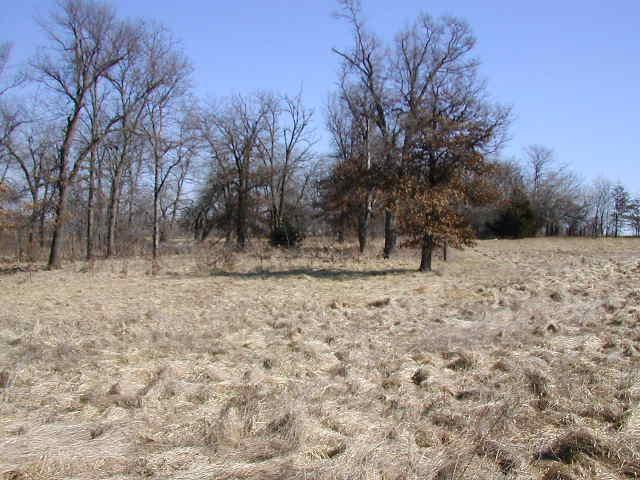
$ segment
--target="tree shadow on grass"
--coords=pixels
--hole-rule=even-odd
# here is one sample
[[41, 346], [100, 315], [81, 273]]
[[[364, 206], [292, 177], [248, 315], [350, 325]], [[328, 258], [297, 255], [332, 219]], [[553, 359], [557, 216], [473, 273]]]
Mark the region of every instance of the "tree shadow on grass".
[[220, 277], [240, 279], [282, 279], [300, 277], [309, 277], [318, 279], [335, 280], [340, 281], [345, 280], [362, 279], [366, 279], [374, 277], [395, 276], [408, 274], [417, 272], [412, 269], [405, 269], [363, 270], [325, 269], [320, 268], [316, 269], [308, 268], [295, 268], [284, 270], [258, 270], [246, 272], [213, 271], [210, 275], [216, 277]]

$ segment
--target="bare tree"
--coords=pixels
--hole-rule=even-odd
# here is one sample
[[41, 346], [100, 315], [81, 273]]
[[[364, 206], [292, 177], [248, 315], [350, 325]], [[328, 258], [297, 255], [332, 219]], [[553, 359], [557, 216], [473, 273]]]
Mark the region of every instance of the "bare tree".
[[525, 152], [531, 173], [532, 190], [534, 198], [540, 195], [548, 169], [554, 161], [554, 154], [552, 150], [542, 145], [531, 145], [525, 149]]
[[48, 266], [53, 269], [60, 267], [69, 187], [74, 181], [87, 155], [100, 138], [92, 138], [88, 144], [78, 146], [78, 131], [82, 114], [91, 91], [96, 83], [128, 54], [131, 36], [128, 27], [117, 20], [113, 9], [106, 5], [88, 0], [65, 0], [60, 5], [60, 10], [52, 14], [49, 23], [44, 26], [53, 47], [42, 51], [32, 65], [39, 79], [60, 101], [66, 119], [60, 133], [60, 146], [57, 158], [57, 176], [56, 180], [57, 200], [55, 210], [54, 227]]
[[[361, 88], [342, 83], [339, 93], [333, 97], [328, 109], [328, 127], [333, 141], [336, 163], [329, 178], [327, 186], [333, 183], [333, 192], [341, 192], [343, 198], [334, 200], [342, 204], [339, 208], [350, 216], [354, 216], [358, 235], [360, 253], [365, 251], [369, 234], [369, 226], [379, 192], [382, 186], [377, 177], [380, 165], [374, 165], [374, 155], [379, 154], [380, 144], [372, 119], [371, 104], [367, 99], [367, 92]], [[346, 185], [340, 186], [341, 181]]]
[[640, 237], [640, 197], [636, 197], [636, 198], [629, 202], [627, 210], [626, 219], [635, 237]]
[[577, 176], [565, 166], [557, 164], [552, 150], [541, 145], [534, 145], [525, 149], [527, 178], [529, 185], [528, 190], [531, 203], [536, 213], [538, 225], [543, 230], [545, 235], [558, 235], [570, 229], [574, 230], [577, 218], [583, 215], [584, 206], [580, 200], [582, 188], [581, 183]]
[[30, 256], [34, 254], [35, 238], [38, 231], [40, 247], [44, 245], [44, 227], [45, 217], [53, 192], [51, 180], [55, 163], [56, 150], [52, 140], [54, 133], [51, 128], [42, 128], [36, 120], [22, 123], [5, 138], [4, 144], [10, 159], [28, 194], [29, 202], [27, 206], [30, 212], [28, 231], [28, 239]]
[[7, 151], [6, 146], [15, 132], [25, 121], [25, 116], [21, 110], [14, 105], [9, 104], [4, 97], [7, 92], [21, 83], [22, 78], [10, 79], [6, 79], [6, 72], [10, 56], [11, 48], [11, 43], [0, 43], [0, 182], [4, 182], [10, 166], [10, 156]]
[[[395, 171], [396, 153], [399, 134], [397, 127], [397, 111], [389, 86], [390, 80], [390, 59], [388, 53], [376, 35], [367, 30], [358, 0], [339, 0], [340, 11], [337, 16], [347, 21], [352, 30], [353, 44], [350, 50], [332, 49], [343, 60], [341, 78], [342, 85], [350, 83], [367, 92], [366, 100], [369, 104], [366, 110], [370, 112], [372, 124], [376, 126], [381, 138], [381, 158], [377, 161], [383, 168], [379, 169], [381, 174], [385, 175]], [[384, 191], [387, 193], [385, 213], [385, 236], [384, 257], [388, 258], [395, 248], [397, 235], [395, 213], [397, 206], [391, 188]]]
[[[2, 79], [6, 70], [8, 63], [10, 55], [11, 48], [11, 44], [7, 42], [3, 42], [5, 43], [0, 43], [0, 79]], [[5, 93], [3, 89], [0, 93]]]
[[311, 127], [312, 111], [304, 107], [300, 93], [293, 97], [285, 95], [281, 97], [274, 95], [266, 101], [265, 126], [264, 134], [258, 136], [258, 153], [263, 162], [264, 174], [264, 185], [269, 206], [270, 233], [282, 228], [287, 228], [292, 220], [290, 211], [296, 209], [304, 192], [295, 190], [296, 177], [312, 160], [312, 148], [315, 143]]
[[161, 196], [168, 180], [173, 171], [185, 158], [179, 154], [181, 145], [180, 126], [183, 119], [181, 107], [181, 103], [188, 91], [190, 77], [192, 69], [190, 63], [168, 35], [158, 32], [149, 51], [153, 52], [148, 63], [150, 78], [162, 79], [150, 94], [145, 109], [144, 134], [149, 146], [153, 179], [153, 227], [152, 252], [155, 267], [158, 255], [160, 240]]
[[591, 234], [594, 236], [602, 236], [609, 235], [607, 231], [612, 204], [612, 193], [613, 185], [609, 180], [602, 178], [597, 178], [593, 183], [588, 194], [588, 200], [591, 210]]
[[214, 108], [205, 113], [203, 120], [203, 131], [210, 155], [218, 168], [218, 173], [226, 177], [235, 203], [233, 214], [238, 249], [244, 249], [247, 245], [249, 233], [249, 213], [252, 200], [251, 194], [257, 186], [258, 180], [256, 166], [261, 138], [265, 133], [268, 115], [272, 100], [270, 95], [256, 94], [249, 97], [236, 95], [227, 100], [218, 108]]
[[86, 107], [88, 111], [87, 118], [85, 123], [89, 123], [86, 127], [87, 137], [84, 141], [90, 145], [89, 153], [88, 172], [88, 186], [86, 216], [86, 260], [92, 260], [94, 256], [94, 236], [96, 185], [96, 178], [100, 176], [102, 172], [98, 168], [98, 142], [93, 140], [104, 137], [109, 132], [101, 132], [102, 126], [106, 124], [113, 125], [113, 122], [106, 122], [104, 111], [104, 106], [106, 94], [100, 91], [98, 82], [95, 82], [89, 93], [89, 100]]
[[[111, 173], [111, 182], [108, 205], [107, 244], [107, 257], [115, 254], [116, 228], [124, 175], [132, 165], [132, 158], [142, 130], [142, 123], [148, 113], [149, 102], [159, 100], [168, 104], [184, 94], [184, 83], [190, 73], [191, 68], [185, 58], [175, 49], [174, 42], [161, 27], [139, 23], [135, 31], [136, 49], [107, 76], [115, 92], [117, 101], [115, 108], [119, 115], [118, 129], [113, 141], [116, 152], [110, 165]], [[155, 95], [158, 90], [166, 90], [167, 95], [163, 98], [163, 94]]]
[[175, 167], [168, 171], [169, 176], [165, 178], [166, 188], [160, 198], [160, 206], [162, 221], [161, 238], [166, 238], [168, 232], [174, 231], [180, 208], [181, 209], [185, 185], [192, 168], [194, 160], [199, 154], [201, 145], [199, 139], [196, 114], [192, 108], [183, 105], [176, 128], [175, 148], [173, 154], [176, 163]]
[[12, 44], [8, 42], [0, 43], [0, 99], [9, 91], [23, 84], [26, 80], [26, 76], [23, 71], [11, 76], [7, 75], [9, 68], [9, 61], [12, 48]]
[[612, 236], [617, 237], [623, 234], [626, 224], [627, 216], [630, 200], [629, 194], [621, 183], [617, 183], [613, 188], [612, 193], [612, 198], [611, 227]]

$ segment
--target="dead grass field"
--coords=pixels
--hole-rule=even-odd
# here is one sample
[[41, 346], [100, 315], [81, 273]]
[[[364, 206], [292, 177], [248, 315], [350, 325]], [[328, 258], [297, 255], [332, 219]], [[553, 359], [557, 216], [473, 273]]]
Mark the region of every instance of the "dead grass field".
[[180, 479], [543, 479], [640, 478], [640, 240], [607, 240], [536, 239], [524, 241], [482, 241], [473, 249], [453, 253], [449, 263], [436, 262], [433, 274], [414, 273], [418, 263], [416, 252], [404, 252], [389, 263], [373, 256], [353, 259], [351, 251], [313, 245], [294, 255], [266, 249], [233, 260], [202, 252], [164, 258], [160, 275], [150, 277], [148, 262], [137, 260], [71, 264], [57, 272], [23, 272], [0, 276], [0, 477], [7, 479], [175, 478]]

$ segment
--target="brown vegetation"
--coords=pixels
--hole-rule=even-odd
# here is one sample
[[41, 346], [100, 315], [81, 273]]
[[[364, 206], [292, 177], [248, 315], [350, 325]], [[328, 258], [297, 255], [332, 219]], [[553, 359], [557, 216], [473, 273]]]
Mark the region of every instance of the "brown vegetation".
[[[547, 479], [636, 478], [640, 471], [640, 384], [637, 372], [640, 359], [640, 319], [636, 295], [640, 285], [636, 240], [542, 240], [485, 242], [468, 251], [453, 251], [450, 263], [435, 262], [436, 273], [426, 276], [413, 272], [412, 251], [392, 262], [372, 257], [343, 258], [326, 245], [311, 244], [298, 252], [264, 248], [259, 255], [247, 252], [208, 269], [199, 262], [205, 253], [164, 258], [157, 276], [150, 276], [149, 261], [96, 261], [92, 267], [74, 263], [59, 271], [21, 271], [0, 277], [3, 304], [0, 313], [0, 472], [6, 478], [368, 478], [543, 478]], [[549, 296], [555, 290], [564, 292], [559, 302]]]

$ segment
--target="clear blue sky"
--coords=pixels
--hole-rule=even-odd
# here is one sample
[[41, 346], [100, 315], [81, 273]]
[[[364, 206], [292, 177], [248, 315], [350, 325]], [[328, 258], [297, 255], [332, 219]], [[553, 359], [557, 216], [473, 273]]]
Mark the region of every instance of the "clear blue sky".
[[[424, 9], [434, 15], [446, 13], [466, 18], [478, 38], [478, 54], [483, 64], [482, 71], [495, 98], [514, 107], [515, 119], [506, 156], [521, 156], [523, 147], [536, 143], [553, 148], [559, 160], [568, 164], [587, 180], [602, 175], [614, 180], [622, 180], [633, 192], [640, 192], [640, 11], [640, 1], [565, 0], [522, 2], [492, 0], [432, 1], [398, 0], [361, 0], [370, 27], [387, 39]], [[123, 17], [145, 17], [161, 22], [173, 31], [194, 63], [196, 91], [204, 97], [263, 89], [294, 93], [302, 86], [307, 104], [316, 110], [317, 128], [327, 146], [323, 119], [325, 100], [336, 79], [338, 60], [330, 48], [350, 45], [348, 26], [330, 16], [337, 6], [333, 0], [152, 0], [113, 0], [113, 4]], [[14, 42], [14, 63], [24, 62], [44, 40], [33, 16], [46, 14], [55, 3], [51, 0], [5, 1], [0, 18], [0, 40]]]

